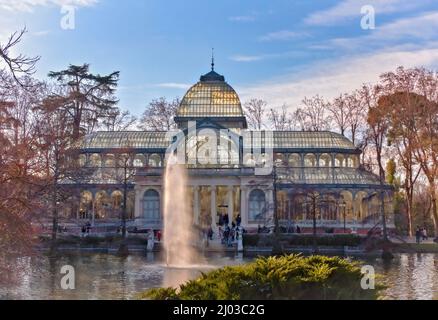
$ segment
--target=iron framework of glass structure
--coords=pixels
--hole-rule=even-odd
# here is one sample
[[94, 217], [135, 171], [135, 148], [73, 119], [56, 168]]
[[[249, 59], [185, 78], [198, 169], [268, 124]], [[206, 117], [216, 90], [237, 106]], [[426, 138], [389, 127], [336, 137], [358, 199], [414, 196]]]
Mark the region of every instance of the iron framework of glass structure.
[[[231, 140], [239, 142], [245, 141], [244, 137], [249, 138], [252, 143], [251, 148], [260, 148], [262, 158], [269, 152], [273, 153], [273, 164], [277, 167], [275, 183], [272, 176], [263, 177], [278, 185], [278, 191], [291, 193], [308, 188], [315, 190], [335, 190], [351, 192], [351, 202], [356, 201], [349, 210], [354, 211], [361, 210], [357, 215], [362, 217], [365, 213], [370, 214], [374, 209], [363, 202], [376, 194], [380, 189], [391, 193], [391, 187], [380, 183], [379, 177], [361, 167], [359, 159], [361, 152], [350, 140], [340, 134], [326, 131], [317, 132], [299, 131], [287, 131], [263, 132], [243, 130], [234, 132]], [[133, 132], [97, 132], [82, 138], [74, 147], [81, 152], [83, 166], [96, 168], [94, 173], [80, 184], [76, 181], [64, 181], [70, 185], [78, 185], [83, 190], [88, 186], [94, 190], [91, 199], [105, 184], [112, 190], [121, 189], [117, 177], [117, 172], [124, 171], [117, 164], [118, 152], [131, 154], [130, 165], [135, 172], [129, 186], [133, 190], [138, 182], [146, 183], [151, 179], [162, 176], [165, 165], [165, 152], [172, 142], [171, 136], [164, 132]], [[230, 85], [225, 82], [225, 78], [213, 71], [201, 77], [200, 81], [188, 90], [179, 107], [175, 120], [182, 130], [188, 130], [182, 125], [184, 121], [195, 121], [199, 128], [208, 128], [214, 131], [219, 131], [224, 128], [236, 129], [236, 123], [240, 122], [239, 129], [246, 129], [246, 121], [238, 95]], [[251, 162], [255, 159], [245, 158], [247, 147], [244, 143], [239, 145], [237, 156], [239, 164], [219, 164], [215, 166], [205, 166], [201, 165], [189, 166], [189, 176], [195, 179], [202, 177], [224, 179], [240, 179], [250, 184], [256, 179], [255, 172], [257, 166]], [[248, 186], [240, 185], [233, 187], [238, 189], [241, 198], [247, 197], [248, 202], [251, 191], [265, 192], [266, 200], [258, 202], [268, 204], [273, 198], [265, 181], [249, 190], [245, 191]], [[144, 194], [152, 189], [145, 189], [136, 193], [140, 196], [139, 205], [141, 207]], [[248, 209], [252, 202], [240, 205], [242, 210]], [[288, 210], [292, 210], [293, 204], [287, 204]], [[144, 212], [145, 208], [139, 208], [139, 213]], [[378, 209], [379, 205], [372, 204]]]

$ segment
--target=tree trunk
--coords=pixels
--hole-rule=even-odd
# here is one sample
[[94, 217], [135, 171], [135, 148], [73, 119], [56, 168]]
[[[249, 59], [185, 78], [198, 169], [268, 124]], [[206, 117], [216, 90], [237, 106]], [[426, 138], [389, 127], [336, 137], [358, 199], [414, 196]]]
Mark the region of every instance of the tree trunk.
[[127, 181], [126, 177], [127, 171], [125, 167], [125, 173], [124, 188], [123, 201], [122, 220], [122, 237], [125, 238], [126, 238], [126, 220], [127, 194]]
[[407, 198], [406, 204], [407, 206], [407, 215], [408, 233], [409, 237], [413, 237], [412, 218], [413, 200], [412, 191], [414, 190], [408, 190], [408, 188], [406, 188]]
[[432, 214], [431, 214], [434, 225], [435, 232], [435, 236], [438, 236], [438, 213], [437, 209], [438, 209], [437, 203], [436, 194], [435, 188], [434, 187], [432, 191], [431, 189], [431, 198]]
[[58, 229], [58, 210], [57, 205], [58, 207], [57, 201], [58, 187], [57, 182], [58, 178], [57, 177], [57, 173], [55, 173], [54, 178], [53, 184], [52, 205], [52, 239], [51, 250], [54, 251], [56, 246], [57, 235]]
[[379, 166], [379, 173], [380, 183], [381, 191], [380, 189], [381, 205], [381, 215], [383, 234], [383, 240], [386, 241], [388, 240], [385, 211], [385, 205], [384, 201], [385, 197], [384, 189], [384, 185], [386, 178], [385, 171], [382, 164], [381, 152], [377, 152], [377, 158]]
[[[384, 191], [382, 189], [381, 192], [381, 217], [382, 221], [383, 237], [384, 241], [387, 241], [388, 239], [387, 229], [386, 222], [385, 205], [384, 201], [385, 197], [385, 195]], [[382, 188], [383, 189], [383, 183], [382, 185], [381, 184]]]
[[410, 200], [408, 195], [407, 206], [407, 216], [408, 232], [408, 236], [411, 237], [413, 236], [412, 221], [412, 200], [411, 198]]
[[317, 248], [317, 228], [316, 211], [316, 200], [314, 200], [313, 203], [313, 209], [312, 207], [313, 215], [313, 241], [314, 253], [317, 253], [318, 249]]

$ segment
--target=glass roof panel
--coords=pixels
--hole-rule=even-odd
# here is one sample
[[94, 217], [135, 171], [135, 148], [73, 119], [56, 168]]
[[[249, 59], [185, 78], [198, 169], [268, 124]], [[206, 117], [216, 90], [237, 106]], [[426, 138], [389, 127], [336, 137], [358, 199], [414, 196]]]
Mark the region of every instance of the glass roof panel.
[[182, 101], [177, 113], [177, 117], [244, 117], [240, 100], [237, 94], [232, 87], [225, 82], [221, 81], [201, 81], [192, 87], [186, 94]]
[[112, 149], [123, 148], [146, 149], [166, 149], [170, 144], [170, 140], [166, 138], [166, 132], [143, 132], [139, 131], [137, 132], [97, 132], [85, 137], [76, 144], [76, 147], [82, 149]]
[[[272, 135], [266, 132], [260, 132], [250, 131], [248, 133], [252, 139], [253, 147], [261, 147], [283, 149], [301, 149], [305, 148], [312, 149], [345, 149], [352, 150], [356, 149], [353, 143], [345, 137], [336, 133], [325, 131], [321, 132], [295, 131], [274, 131]], [[273, 141], [271, 140], [273, 135]]]
[[278, 178], [281, 183], [302, 184], [337, 184], [360, 185], [380, 185], [379, 177], [372, 173], [362, 169], [348, 168], [278, 168], [277, 170]]

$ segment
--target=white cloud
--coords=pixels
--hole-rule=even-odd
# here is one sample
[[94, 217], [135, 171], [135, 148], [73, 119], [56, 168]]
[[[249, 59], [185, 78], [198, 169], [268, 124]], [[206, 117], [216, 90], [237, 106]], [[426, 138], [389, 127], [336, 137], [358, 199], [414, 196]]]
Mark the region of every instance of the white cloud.
[[243, 15], [241, 16], [233, 16], [229, 17], [229, 20], [235, 22], [252, 22], [256, 20], [256, 17], [253, 15]]
[[4, 9], [4, 10], [16, 12], [17, 11], [28, 12], [32, 12], [35, 7], [52, 6], [54, 5], [57, 6], [69, 5], [77, 7], [83, 7], [90, 6], [96, 4], [99, 0], [0, 0], [0, 9]]
[[48, 30], [42, 30], [40, 31], [32, 32], [32, 35], [40, 37], [41, 36], [45, 36], [49, 34], [51, 32]]
[[327, 98], [332, 98], [343, 92], [348, 92], [358, 88], [364, 83], [373, 83], [377, 82], [381, 73], [392, 70], [401, 65], [406, 67], [423, 66], [431, 68], [438, 68], [438, 46], [432, 48], [409, 50], [401, 50], [385, 51], [364, 56], [345, 57], [334, 61], [324, 61], [307, 68], [302, 72], [284, 76], [270, 81], [244, 87], [236, 88], [244, 101], [254, 97], [266, 99], [273, 106], [281, 105], [285, 103], [293, 109], [300, 105], [302, 99], [306, 96], [310, 97], [319, 94]]
[[177, 83], [162, 83], [155, 85], [158, 87], [164, 88], [179, 89], [185, 89], [185, 90], [190, 88], [191, 86], [191, 84]]
[[288, 58], [300, 56], [304, 53], [301, 51], [284, 51], [286, 52], [273, 53], [259, 54], [255, 55], [251, 55], [239, 54], [231, 56], [229, 59], [236, 62], [253, 62], [270, 59], [284, 58]]
[[58, 10], [58, 9], [64, 5], [69, 5], [75, 7], [88, 7], [97, 4], [100, 0], [0, 0], [0, 43], [6, 41], [12, 33], [22, 29], [25, 25], [28, 27], [29, 32], [26, 36], [45, 36], [49, 31], [41, 30], [43, 31], [36, 31], [32, 29], [32, 22], [37, 19], [37, 15], [34, 13], [39, 9], [45, 7], [52, 7]]
[[282, 41], [289, 40], [304, 36], [305, 34], [298, 32], [287, 30], [282, 30], [280, 31], [272, 32], [262, 36], [258, 39], [261, 41]]
[[261, 55], [236, 55], [229, 58], [232, 60], [238, 62], [250, 62], [259, 61], [265, 58]]
[[419, 1], [405, 0], [345, 0], [326, 10], [316, 12], [311, 14], [305, 19], [305, 23], [311, 25], [331, 25], [340, 23], [352, 18], [361, 16], [361, 8], [366, 5], [374, 6], [377, 17], [380, 14], [387, 14], [408, 11], [431, 2], [430, 0]]
[[390, 23], [378, 27], [369, 34], [365, 36], [350, 38], [339, 38], [330, 40], [329, 43], [333, 46], [345, 49], [355, 49], [359, 47], [366, 48], [375, 45], [388, 45], [393, 42], [401, 39], [414, 38], [417, 40], [432, 40], [437, 39], [438, 21], [438, 11], [433, 12], [428, 12], [418, 16], [406, 18], [402, 18]]

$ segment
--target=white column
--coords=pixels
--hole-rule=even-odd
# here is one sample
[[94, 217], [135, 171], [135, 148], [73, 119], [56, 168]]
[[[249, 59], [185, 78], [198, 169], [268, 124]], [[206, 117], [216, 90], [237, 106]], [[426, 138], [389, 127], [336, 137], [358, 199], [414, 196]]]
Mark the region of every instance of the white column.
[[273, 188], [272, 190], [268, 189], [265, 192], [266, 197], [267, 201], [268, 209], [266, 213], [266, 217], [264, 218], [268, 219], [273, 218], [274, 199], [273, 193], [274, 193]]
[[92, 204], [92, 223], [91, 223], [94, 228], [95, 222], [95, 200], [96, 202], [95, 197], [95, 195], [93, 195]]
[[247, 187], [243, 186], [241, 186], [241, 199], [240, 212], [242, 220], [242, 225], [243, 227], [247, 227], [248, 225], [248, 210], [247, 205], [248, 201], [247, 200]]
[[234, 219], [234, 188], [233, 186], [229, 186], [228, 189], [228, 215], [230, 226], [231, 226]]
[[217, 212], [216, 193], [217, 187], [215, 186], [211, 186], [211, 220], [212, 218], [211, 225], [211, 226], [216, 235], [218, 230], [216, 222]]
[[135, 209], [134, 215], [136, 219], [140, 219], [142, 218], [141, 205], [142, 198], [142, 194], [141, 190], [135, 190]]
[[194, 223], [195, 225], [199, 225], [200, 215], [199, 194], [200, 188], [199, 186], [195, 186], [193, 187], [194, 195]]

